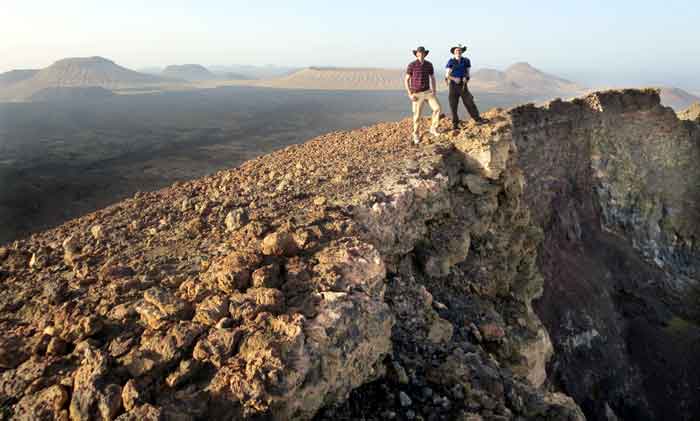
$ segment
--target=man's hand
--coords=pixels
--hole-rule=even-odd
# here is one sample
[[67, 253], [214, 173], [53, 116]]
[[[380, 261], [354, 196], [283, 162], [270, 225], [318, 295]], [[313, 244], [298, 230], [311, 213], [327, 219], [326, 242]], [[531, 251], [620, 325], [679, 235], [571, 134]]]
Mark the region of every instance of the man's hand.
[[416, 95], [411, 93], [412, 92], [407, 92], [408, 96], [411, 100], [412, 101], [417, 101], [417, 97]]

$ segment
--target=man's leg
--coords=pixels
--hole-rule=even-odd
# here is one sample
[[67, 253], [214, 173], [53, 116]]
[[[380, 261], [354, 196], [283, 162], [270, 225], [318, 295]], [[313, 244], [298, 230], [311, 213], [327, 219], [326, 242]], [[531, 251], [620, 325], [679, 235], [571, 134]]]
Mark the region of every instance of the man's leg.
[[478, 109], [474, 101], [474, 97], [469, 91], [465, 83], [463, 88], [461, 97], [464, 104], [471, 117], [476, 121], [480, 121], [481, 119]]
[[418, 134], [420, 120], [422, 109], [423, 104], [423, 100], [420, 95], [416, 95], [418, 98], [414, 101], [412, 101], [413, 119], [413, 134], [416, 135]]
[[449, 86], [449, 96], [448, 94], [449, 103], [452, 115], [452, 120], [453, 130], [458, 128], [459, 119], [458, 115], [459, 87], [452, 81], [450, 81]]
[[432, 110], [431, 131], [432, 133], [436, 133], [438, 128], [441, 111], [441, 106], [436, 96], [431, 93], [428, 98], [428, 102]]

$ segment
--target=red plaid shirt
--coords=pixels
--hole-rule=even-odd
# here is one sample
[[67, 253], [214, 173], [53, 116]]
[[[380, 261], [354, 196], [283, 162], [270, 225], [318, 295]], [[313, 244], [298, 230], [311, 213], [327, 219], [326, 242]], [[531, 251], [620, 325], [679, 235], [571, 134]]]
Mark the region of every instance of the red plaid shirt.
[[410, 77], [409, 86], [411, 93], [416, 93], [430, 90], [430, 76], [434, 74], [433, 64], [425, 60], [421, 63], [419, 60], [415, 60], [408, 65], [406, 72]]

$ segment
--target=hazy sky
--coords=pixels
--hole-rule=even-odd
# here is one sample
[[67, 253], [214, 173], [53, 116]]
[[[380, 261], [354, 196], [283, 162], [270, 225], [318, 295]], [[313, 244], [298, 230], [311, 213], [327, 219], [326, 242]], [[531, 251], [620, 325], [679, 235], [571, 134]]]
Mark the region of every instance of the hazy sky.
[[62, 57], [100, 55], [132, 68], [182, 63], [221, 64], [275, 64], [293, 66], [320, 65], [402, 67], [412, 58], [410, 50], [420, 44], [432, 51], [429, 58], [441, 65], [448, 58], [450, 46], [457, 42], [467, 43], [474, 66], [502, 68], [516, 61], [527, 61], [539, 68], [590, 84], [672, 84], [700, 91], [700, 8], [694, 0], [539, 1], [459, 2], [358, 0], [346, 1], [262, 0], [195, 1], [161, 0], [79, 1], [0, 0], [0, 70], [43, 67]]

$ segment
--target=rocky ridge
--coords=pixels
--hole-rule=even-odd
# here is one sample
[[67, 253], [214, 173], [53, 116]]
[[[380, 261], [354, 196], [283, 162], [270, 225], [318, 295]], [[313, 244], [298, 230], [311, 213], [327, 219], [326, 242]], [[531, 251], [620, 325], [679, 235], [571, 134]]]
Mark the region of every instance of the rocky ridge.
[[[489, 112], [490, 125], [468, 125], [456, 133], [409, 146], [410, 122], [388, 123], [349, 132], [332, 133], [248, 162], [238, 168], [129, 199], [0, 249], [0, 321], [4, 334], [0, 341], [0, 394], [4, 415], [18, 419], [335, 419], [584, 420], [578, 405], [557, 386], [584, 403], [596, 372], [584, 376], [578, 389], [570, 376], [576, 365], [556, 317], [557, 278], [550, 269], [556, 262], [548, 238], [564, 225], [575, 239], [582, 225], [567, 223], [576, 217], [553, 201], [559, 181], [573, 179], [536, 148], [553, 133], [551, 126], [591, 128], [577, 123], [600, 119], [634, 127], [647, 114], [660, 112], [675, 131], [685, 126], [658, 104], [658, 92], [623, 91], [594, 94], [570, 103], [556, 101], [543, 108], [529, 106]], [[623, 235], [641, 239], [632, 245], [674, 263], [680, 249], [632, 226]], [[590, 172], [590, 161], [578, 163], [569, 143], [560, 143], [564, 168]], [[540, 296], [555, 312], [541, 311], [547, 330], [533, 309], [532, 301]], [[606, 227], [616, 230], [621, 212], [607, 212]], [[638, 203], [610, 201], [603, 209], [628, 209]], [[612, 417], [621, 408], [612, 401], [608, 405]], [[587, 152], [589, 145], [573, 143]]]

